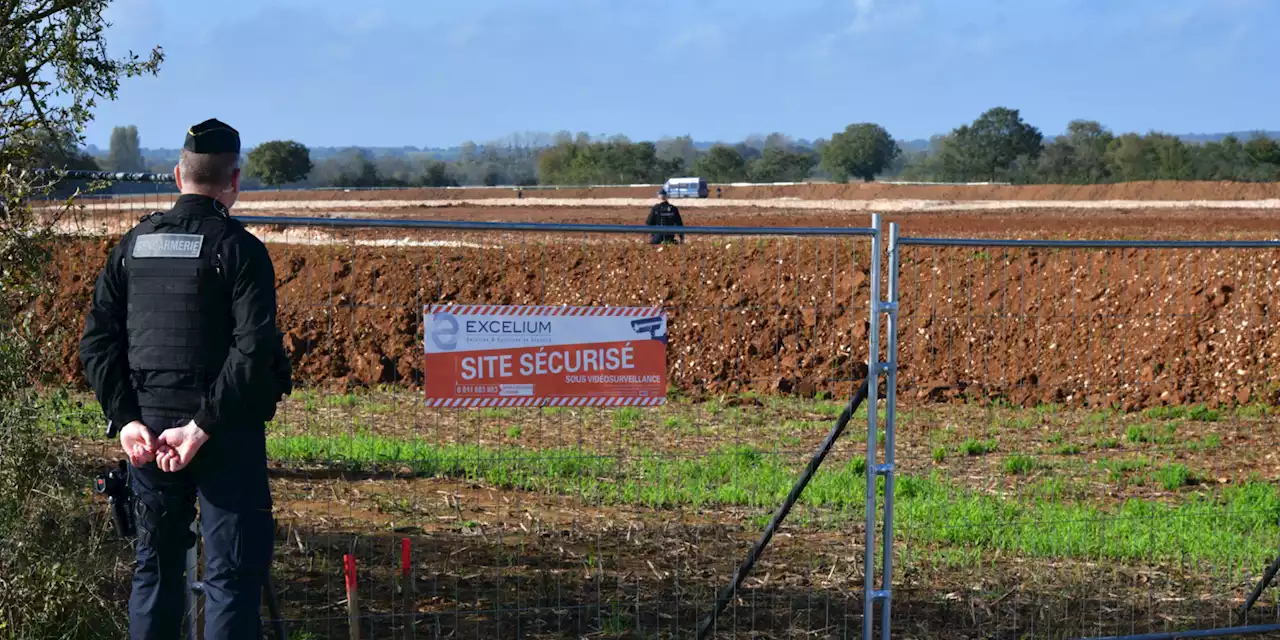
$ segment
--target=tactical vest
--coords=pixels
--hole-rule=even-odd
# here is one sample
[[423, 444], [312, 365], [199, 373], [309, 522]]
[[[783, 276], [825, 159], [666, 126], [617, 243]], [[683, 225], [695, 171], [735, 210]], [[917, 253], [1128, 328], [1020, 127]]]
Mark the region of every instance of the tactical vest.
[[203, 395], [219, 374], [231, 344], [231, 295], [217, 247], [237, 223], [226, 216], [199, 214], [182, 215], [173, 212], [152, 214], [143, 218], [123, 258], [127, 279], [127, 310], [128, 362], [141, 408], [165, 410], [190, 415], [199, 410]]

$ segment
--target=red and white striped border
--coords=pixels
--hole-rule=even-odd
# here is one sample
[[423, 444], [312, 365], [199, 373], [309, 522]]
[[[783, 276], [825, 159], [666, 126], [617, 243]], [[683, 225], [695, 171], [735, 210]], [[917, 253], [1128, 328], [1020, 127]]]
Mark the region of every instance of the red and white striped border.
[[662, 406], [665, 402], [665, 397], [648, 398], [632, 397], [553, 397], [551, 398], [426, 398], [426, 406], [448, 408], [479, 407], [533, 407], [544, 406], [585, 407]]
[[537, 316], [603, 316], [632, 317], [661, 315], [665, 312], [661, 308], [629, 307], [589, 307], [543, 306], [491, 305], [428, 305], [425, 312], [431, 314], [443, 312], [459, 315]]

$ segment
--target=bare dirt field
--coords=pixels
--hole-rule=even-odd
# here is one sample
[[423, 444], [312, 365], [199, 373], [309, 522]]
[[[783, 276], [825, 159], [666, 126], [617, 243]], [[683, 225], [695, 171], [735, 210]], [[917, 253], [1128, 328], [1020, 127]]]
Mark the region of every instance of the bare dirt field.
[[[708, 391], [812, 392], [861, 375], [853, 362], [863, 362], [869, 289], [866, 239], [699, 237], [680, 247], [652, 247], [641, 237], [395, 230], [360, 230], [256, 229], [273, 246], [283, 326], [300, 380], [320, 384], [415, 384], [420, 378], [420, 315], [424, 304], [662, 305], [672, 314], [671, 380], [683, 388]], [[1143, 405], [1185, 401], [1244, 402], [1273, 396], [1280, 387], [1280, 373], [1271, 364], [1280, 343], [1273, 317], [1280, 250], [1067, 250], [904, 247], [902, 255], [902, 384], [925, 394], [997, 394], [1018, 402], [1059, 401]], [[1280, 217], [1258, 212], [1193, 212], [1081, 213], [1062, 211], [1049, 214], [901, 214], [887, 217], [902, 222], [903, 235], [1045, 238], [1274, 238], [1280, 235]], [[60, 296], [41, 303], [51, 342], [63, 356], [62, 381], [77, 380], [76, 330], [93, 281], [112, 240], [67, 240], [58, 256]], [[838, 214], [803, 216], [773, 213], [697, 220], [697, 224], [822, 224], [867, 222]], [[555, 210], [519, 210], [522, 216], [502, 216], [490, 209], [450, 210], [453, 219], [553, 220]], [[615, 221], [605, 209], [585, 218], [560, 212], [558, 221]], [[1119, 386], [1108, 400], [1091, 389], [1114, 381]], [[1195, 233], [1212, 217], [1213, 234]]]
[[[1103, 185], [932, 185], [869, 183], [754, 186], [711, 185], [711, 199], [715, 199], [717, 186], [721, 189], [720, 196], [727, 199], [756, 199], [789, 198], [815, 200], [919, 199], [926, 200], [1073, 200], [1082, 201], [1115, 199], [1132, 200], [1256, 200], [1280, 198], [1280, 185], [1273, 183], [1198, 182], [1171, 182], [1154, 181]], [[367, 200], [439, 200], [513, 197], [516, 188], [344, 190], [340, 189], [281, 192], [266, 191], [246, 193], [245, 200], [315, 199], [316, 193], [335, 198]], [[656, 187], [556, 188], [523, 189], [523, 197], [570, 198], [653, 198]]]

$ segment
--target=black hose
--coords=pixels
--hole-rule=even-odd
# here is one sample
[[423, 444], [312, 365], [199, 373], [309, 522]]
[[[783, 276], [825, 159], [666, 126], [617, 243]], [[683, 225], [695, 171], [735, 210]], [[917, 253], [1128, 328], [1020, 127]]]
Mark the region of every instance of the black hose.
[[287, 633], [284, 620], [280, 610], [275, 590], [275, 585], [273, 579], [268, 574], [264, 586], [264, 593], [269, 614], [271, 617], [270, 622], [277, 640], [287, 640]]
[[[868, 393], [868, 380], [864, 380], [860, 387], [850, 401], [794, 486], [784, 502], [776, 512], [764, 532], [742, 564], [738, 567], [730, 584], [719, 593], [713, 610], [703, 621], [698, 631], [697, 638], [701, 640], [705, 639], [719, 617], [767, 546], [777, 529], [788, 514], [858, 408], [866, 400]], [[867, 473], [871, 472], [870, 465], [875, 461], [868, 461]]]
[[1277, 572], [1280, 571], [1280, 557], [1277, 557], [1268, 567], [1259, 583], [1255, 586], [1252, 592], [1240, 609], [1238, 613], [1238, 624], [1243, 625], [1247, 619], [1248, 613], [1262, 593], [1272, 582]]

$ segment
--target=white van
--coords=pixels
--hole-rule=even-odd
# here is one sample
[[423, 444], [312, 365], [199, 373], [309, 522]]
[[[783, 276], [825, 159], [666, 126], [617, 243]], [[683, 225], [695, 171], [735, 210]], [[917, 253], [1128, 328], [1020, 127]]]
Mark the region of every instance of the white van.
[[663, 187], [669, 198], [706, 198], [710, 195], [706, 180], [698, 177], [682, 177], [680, 178], [671, 178], [667, 180]]

